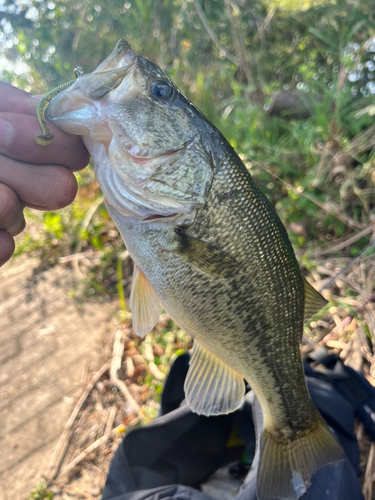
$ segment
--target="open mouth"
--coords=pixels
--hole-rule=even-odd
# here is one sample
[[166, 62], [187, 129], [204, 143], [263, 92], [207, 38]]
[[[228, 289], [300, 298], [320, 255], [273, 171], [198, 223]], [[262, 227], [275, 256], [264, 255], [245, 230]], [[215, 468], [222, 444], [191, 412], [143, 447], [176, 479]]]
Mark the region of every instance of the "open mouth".
[[138, 91], [132, 77], [137, 58], [126, 41], [120, 40], [112, 53], [96, 70], [89, 74], [80, 74], [74, 83], [58, 94], [52, 99], [46, 110], [45, 116], [47, 120], [54, 122], [66, 132], [81, 135], [88, 135], [89, 129], [93, 122], [101, 116], [102, 109], [111, 104], [115, 103], [119, 100], [119, 96], [124, 96], [127, 100]]
[[154, 214], [150, 215], [143, 219], [143, 221], [150, 221], [158, 219], [161, 219], [172, 218], [178, 215], [178, 213], [173, 213], [168, 215]]

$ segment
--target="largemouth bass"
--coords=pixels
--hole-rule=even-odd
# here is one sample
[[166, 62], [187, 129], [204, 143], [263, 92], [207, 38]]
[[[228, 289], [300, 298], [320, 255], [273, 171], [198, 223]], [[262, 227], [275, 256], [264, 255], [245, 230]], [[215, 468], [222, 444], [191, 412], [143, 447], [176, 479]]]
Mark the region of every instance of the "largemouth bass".
[[306, 490], [314, 472], [324, 465], [342, 459], [342, 450], [311, 401], [306, 387], [299, 348], [304, 323], [327, 302], [302, 276], [287, 234], [274, 209], [255, 183], [239, 157], [223, 136], [189, 101], [158, 66], [133, 52], [126, 41], [121, 40], [112, 53], [92, 74], [79, 75], [75, 82], [53, 98], [46, 112], [46, 118], [68, 133], [81, 135], [93, 159], [97, 179], [103, 191], [109, 212], [121, 233], [135, 265], [130, 302], [135, 333], [142, 336], [152, 330], [163, 307], [178, 325], [195, 338], [194, 348], [185, 385], [186, 401], [193, 411], [207, 416], [233, 412], [241, 403], [245, 392], [244, 379], [248, 381], [258, 398], [263, 411], [264, 429], [260, 439], [260, 462], [257, 480], [257, 493], [259, 500], [274, 498], [296, 499]]

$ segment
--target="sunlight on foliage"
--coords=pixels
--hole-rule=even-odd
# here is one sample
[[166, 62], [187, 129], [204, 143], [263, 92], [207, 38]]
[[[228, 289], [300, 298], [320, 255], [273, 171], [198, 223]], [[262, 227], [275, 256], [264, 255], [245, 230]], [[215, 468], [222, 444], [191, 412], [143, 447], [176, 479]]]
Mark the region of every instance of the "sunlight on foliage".
[[336, 4], [336, 0], [266, 0], [265, 5], [271, 8], [277, 8], [282, 9], [289, 12], [296, 11], [304, 11], [311, 8], [319, 6], [323, 4]]

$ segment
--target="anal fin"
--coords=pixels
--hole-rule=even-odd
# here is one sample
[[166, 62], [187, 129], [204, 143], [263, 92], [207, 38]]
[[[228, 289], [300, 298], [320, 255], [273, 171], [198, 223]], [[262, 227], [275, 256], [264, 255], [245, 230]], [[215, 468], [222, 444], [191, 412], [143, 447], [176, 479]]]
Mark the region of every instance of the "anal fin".
[[305, 278], [303, 278], [304, 282], [305, 305], [304, 306], [304, 324], [308, 321], [318, 312], [327, 305], [328, 301], [316, 290], [312, 287]]
[[229, 413], [237, 409], [240, 405], [244, 396], [245, 389], [243, 377], [233, 370], [222, 361], [200, 344], [195, 341], [193, 352], [188, 373], [184, 385], [186, 401], [193, 412], [205, 415], [216, 415]]
[[150, 284], [144, 275], [135, 263], [134, 268], [132, 286], [130, 297], [130, 308], [132, 312], [132, 321], [134, 332], [139, 336], [143, 337], [152, 330], [159, 319], [162, 309], [162, 305]]

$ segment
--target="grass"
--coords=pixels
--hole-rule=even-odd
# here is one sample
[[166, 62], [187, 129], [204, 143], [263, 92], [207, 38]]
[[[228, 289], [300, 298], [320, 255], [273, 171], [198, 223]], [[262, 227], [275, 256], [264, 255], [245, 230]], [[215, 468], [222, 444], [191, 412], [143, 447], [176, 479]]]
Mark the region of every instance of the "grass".
[[53, 498], [54, 494], [48, 489], [46, 484], [45, 481], [41, 481], [35, 489], [31, 491], [30, 495], [29, 496], [29, 500], [49, 500]]

